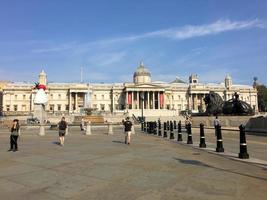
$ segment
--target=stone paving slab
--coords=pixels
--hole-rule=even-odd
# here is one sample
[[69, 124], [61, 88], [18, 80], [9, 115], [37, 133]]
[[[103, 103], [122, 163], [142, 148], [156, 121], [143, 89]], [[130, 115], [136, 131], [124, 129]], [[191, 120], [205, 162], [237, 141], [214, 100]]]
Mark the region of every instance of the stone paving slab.
[[24, 137], [19, 143], [20, 152], [6, 152], [8, 137], [0, 136], [0, 189], [1, 199], [28, 200], [51, 200], [72, 199], [77, 200], [100, 199], [154, 200], [160, 199], [165, 200], [182, 199], [212, 200], [216, 199], [229, 200], [235, 199], [250, 200], [260, 200], [265, 199], [267, 192], [267, 171], [265, 167], [249, 163], [239, 162], [220, 155], [214, 154], [189, 145], [181, 144], [149, 135], [142, 134], [137, 130], [131, 145], [124, 145], [124, 136], [120, 130], [116, 130], [114, 135], [107, 135], [99, 128], [96, 134], [89, 136], [81, 135], [79, 131], [72, 131], [66, 138], [66, 143], [63, 148], [56, 144], [58, 134], [54, 132], [43, 137], [36, 136], [34, 130]]

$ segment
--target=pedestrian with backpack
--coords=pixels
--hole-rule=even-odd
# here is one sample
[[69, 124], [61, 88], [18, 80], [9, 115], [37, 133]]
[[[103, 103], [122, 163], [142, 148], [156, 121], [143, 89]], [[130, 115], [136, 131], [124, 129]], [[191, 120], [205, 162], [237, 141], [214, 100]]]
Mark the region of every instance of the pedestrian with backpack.
[[66, 132], [66, 130], [68, 126], [67, 122], [65, 121], [65, 117], [62, 117], [61, 121], [58, 123], [59, 133], [59, 141], [61, 146], [64, 146], [64, 142], [65, 138], [64, 139]]
[[125, 136], [125, 144], [126, 144], [130, 145], [131, 139], [132, 123], [132, 121], [131, 123], [129, 116], [128, 118], [127, 116], [126, 121], [123, 121], [124, 129], [126, 135]]
[[11, 129], [10, 142], [10, 149], [7, 151], [14, 151], [12, 152], [18, 151], [18, 148], [17, 141], [20, 134], [20, 128], [19, 121], [18, 119], [14, 119], [13, 122]]

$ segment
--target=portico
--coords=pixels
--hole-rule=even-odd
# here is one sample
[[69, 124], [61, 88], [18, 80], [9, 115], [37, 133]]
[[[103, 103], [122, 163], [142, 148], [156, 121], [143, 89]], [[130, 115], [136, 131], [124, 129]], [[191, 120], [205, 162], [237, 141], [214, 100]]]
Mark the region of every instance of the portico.
[[76, 90], [70, 89], [69, 92], [68, 96], [69, 100], [69, 113], [78, 112], [80, 112], [80, 108], [85, 108], [90, 107], [90, 101], [91, 93], [86, 90]]

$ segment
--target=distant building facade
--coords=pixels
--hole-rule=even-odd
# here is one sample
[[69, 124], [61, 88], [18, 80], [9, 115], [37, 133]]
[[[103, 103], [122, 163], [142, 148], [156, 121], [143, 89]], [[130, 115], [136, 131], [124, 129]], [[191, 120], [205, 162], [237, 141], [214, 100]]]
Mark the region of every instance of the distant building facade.
[[[46, 74], [43, 70], [39, 75], [39, 83], [47, 86], [48, 103], [45, 108], [48, 113], [69, 114], [79, 114], [86, 108], [90, 108], [106, 114], [127, 113], [131, 115], [141, 116], [142, 107], [145, 116], [169, 116], [178, 115], [183, 111], [187, 110], [196, 113], [205, 111], [206, 107], [202, 98], [211, 91], [218, 93], [224, 100], [230, 100], [236, 91], [239, 95], [240, 99], [249, 103], [256, 112], [258, 111], [257, 102], [257, 90], [251, 86], [245, 85], [234, 85], [230, 76], [226, 76], [223, 84], [204, 84], [199, 82], [197, 75], [190, 75], [188, 84], [178, 79], [170, 83], [156, 81], [152, 81], [151, 74], [142, 62], [133, 74], [133, 82], [108, 84], [88, 83], [48, 83]], [[31, 115], [34, 111], [34, 99], [37, 91], [34, 88], [34, 84], [18, 83], [5, 83], [2, 87], [2, 97], [1, 101], [2, 109], [1, 114], [6, 115]]]

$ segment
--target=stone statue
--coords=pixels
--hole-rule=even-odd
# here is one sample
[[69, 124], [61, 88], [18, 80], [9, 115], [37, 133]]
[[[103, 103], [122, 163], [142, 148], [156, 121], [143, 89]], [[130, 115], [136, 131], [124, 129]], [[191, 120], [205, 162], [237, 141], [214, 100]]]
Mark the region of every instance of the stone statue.
[[206, 114], [209, 115], [217, 115], [222, 113], [222, 111], [223, 103], [224, 103], [222, 98], [221, 97], [221, 96], [216, 93], [211, 91], [210, 93], [205, 95], [204, 100], [205, 104], [207, 105], [206, 110]]
[[231, 100], [225, 101], [220, 97], [220, 95], [214, 92], [210, 92], [210, 93], [205, 95], [204, 101], [207, 106], [206, 111], [205, 113], [208, 115], [216, 115], [220, 114], [229, 115], [251, 115], [253, 114], [253, 110], [249, 104], [243, 101], [239, 100], [239, 95], [235, 92], [233, 97]]
[[249, 104], [243, 101], [239, 100], [239, 96], [236, 91], [232, 99], [225, 102], [223, 106], [223, 114], [228, 115], [251, 115], [253, 114], [253, 110]]

